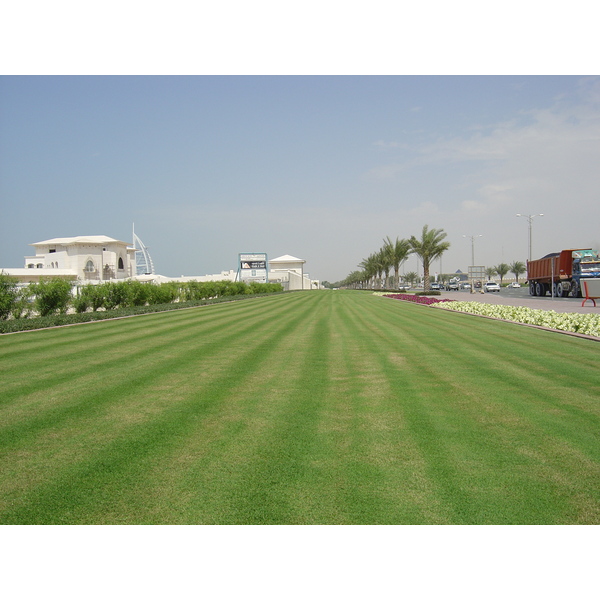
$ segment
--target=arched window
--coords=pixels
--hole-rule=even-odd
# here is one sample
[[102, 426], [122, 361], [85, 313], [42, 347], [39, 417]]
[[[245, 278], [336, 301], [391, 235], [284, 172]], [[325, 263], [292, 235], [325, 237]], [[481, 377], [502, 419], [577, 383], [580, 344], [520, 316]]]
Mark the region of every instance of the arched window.
[[41, 263], [39, 263], [35, 266], [38, 268], [43, 268], [43, 264]]
[[124, 263], [122, 257], [119, 257], [118, 264], [118, 269], [120, 270], [124, 270]]
[[30, 263], [26, 266], [29, 268], [34, 268], [34, 264], [32, 263]]
[[84, 270], [86, 272], [94, 272], [95, 270], [93, 261], [91, 259], [87, 261]]

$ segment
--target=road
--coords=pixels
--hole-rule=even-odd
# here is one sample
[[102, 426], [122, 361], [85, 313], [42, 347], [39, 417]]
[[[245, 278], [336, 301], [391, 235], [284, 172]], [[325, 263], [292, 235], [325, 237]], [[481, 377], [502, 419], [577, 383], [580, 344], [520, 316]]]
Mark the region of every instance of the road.
[[535, 309], [550, 310], [563, 313], [593, 313], [600, 314], [600, 301], [596, 301], [598, 306], [594, 307], [592, 301], [588, 300], [582, 308], [583, 298], [553, 298], [549, 296], [541, 297], [530, 296], [528, 287], [524, 286], [520, 288], [502, 288], [500, 292], [481, 293], [478, 289], [474, 294], [468, 290], [452, 291], [442, 291], [442, 297], [461, 301], [475, 301], [496, 304], [516, 306], [522, 306]]

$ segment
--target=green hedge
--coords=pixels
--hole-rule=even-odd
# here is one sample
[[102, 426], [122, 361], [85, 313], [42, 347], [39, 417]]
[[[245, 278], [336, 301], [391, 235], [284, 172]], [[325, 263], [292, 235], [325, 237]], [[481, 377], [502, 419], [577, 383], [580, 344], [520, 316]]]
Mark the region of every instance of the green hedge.
[[[43, 279], [38, 283], [20, 289], [15, 278], [0, 274], [0, 333], [6, 333], [101, 320], [111, 318], [198, 306], [226, 300], [283, 292], [283, 286], [273, 283], [250, 283], [225, 281], [205, 282], [168, 282], [159, 285], [136, 281], [111, 281], [96, 285], [88, 284], [78, 287], [75, 297], [71, 295], [72, 283], [59, 278]], [[33, 307], [39, 316], [29, 318]], [[75, 309], [75, 314], [67, 314], [70, 308]]]
[[123, 317], [183, 309], [232, 301], [253, 298], [266, 295], [262, 294], [246, 294], [234, 296], [224, 296], [216, 298], [184, 302], [129, 307], [111, 310], [98, 311], [68, 314], [55, 314], [42, 317], [25, 318], [0, 321], [0, 334], [40, 329], [51, 327], [85, 323]]

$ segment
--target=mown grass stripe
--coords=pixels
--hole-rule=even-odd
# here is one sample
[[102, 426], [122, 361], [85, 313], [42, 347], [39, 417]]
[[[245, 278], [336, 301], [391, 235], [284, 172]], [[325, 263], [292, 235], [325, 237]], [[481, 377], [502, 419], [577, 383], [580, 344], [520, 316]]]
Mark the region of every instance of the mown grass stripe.
[[[167, 345], [162, 341], [149, 347], [145, 344], [141, 344], [137, 353], [128, 352], [125, 361], [121, 361], [120, 365], [110, 365], [109, 371], [113, 371], [113, 377], [98, 390], [97, 374], [85, 368], [86, 377], [80, 376], [81, 388], [73, 401], [83, 410], [95, 410], [98, 405], [92, 401], [99, 394], [106, 398], [126, 394], [128, 389], [135, 389], [139, 386], [150, 387], [154, 381], [163, 377], [167, 373], [179, 370], [184, 372], [192, 363], [204, 360], [209, 360], [211, 355], [221, 353], [223, 343], [235, 347], [234, 342], [242, 337], [253, 328], [253, 322], [245, 316], [237, 322], [233, 320], [227, 329], [221, 329], [219, 336], [210, 327], [204, 339], [199, 339], [196, 331], [192, 326], [173, 331], [174, 335]], [[50, 377], [39, 390], [39, 385], [33, 389], [38, 390], [39, 400], [32, 406], [36, 411], [43, 410], [37, 416], [42, 419], [44, 408], [53, 411], [53, 406], [47, 406], [48, 397], [52, 395], [68, 395], [74, 373], [67, 373], [71, 377], [63, 376], [58, 377], [58, 383], [67, 385], [52, 389], [57, 380]], [[128, 361], [132, 355], [138, 360], [150, 356], [151, 360], [141, 361], [141, 367], [136, 369], [129, 366]], [[73, 404], [63, 401], [61, 405], [64, 413], [72, 417]], [[25, 397], [30, 391], [26, 386], [22, 391]], [[29, 418], [25, 426], [31, 427], [33, 422]], [[115, 360], [111, 358], [107, 362], [111, 363]]]
[[[192, 376], [197, 384], [171, 406], [165, 406], [154, 418], [128, 428], [117, 437], [103, 442], [90, 455], [68, 465], [59, 481], [36, 493], [33, 498], [24, 498], [25, 508], [15, 508], [5, 522], [45, 522], [62, 523], [77, 519], [76, 515], [87, 508], [91, 499], [89, 492], [91, 487], [103, 497], [102, 491], [106, 485], [123, 484], [128, 481], [132, 485], [155, 452], [167, 452], [170, 444], [176, 443], [178, 439], [195, 420], [210, 412], [229, 393], [229, 386], [253, 371], [257, 365], [266, 360], [273, 346], [271, 338], [264, 339], [265, 331], [271, 329], [275, 338], [282, 330], [297, 327], [306, 317], [310, 309], [306, 308], [291, 320], [281, 322], [265, 320], [259, 324], [264, 328], [253, 336], [235, 334], [242, 350], [239, 354], [228, 353], [227, 364], [220, 364], [215, 372], [203, 371], [201, 381]], [[90, 410], [98, 411], [102, 398], [90, 403]], [[52, 521], [40, 520], [42, 514], [53, 514]], [[188, 363], [195, 361], [196, 357], [188, 358]], [[50, 499], [50, 504], [45, 503], [44, 498]], [[126, 396], [122, 401], [129, 401]]]
[[[464, 315], [425, 309], [353, 292], [308, 292], [253, 301], [253, 309], [222, 305], [191, 311], [187, 319], [152, 314], [156, 334], [121, 321], [107, 328], [107, 340], [94, 331], [52, 335], [32, 345], [31, 359], [41, 361], [52, 348], [54, 364], [74, 355], [68, 339], [88, 357], [93, 344], [100, 378], [71, 369], [71, 381], [54, 379], [53, 369], [45, 370], [33, 389], [0, 407], [0, 523], [600, 523], [600, 443], [597, 426], [600, 410], [593, 387], [597, 382], [597, 350], [587, 341], [526, 329], [482, 319], [465, 328]], [[130, 365], [111, 370], [116, 341], [129, 349]], [[541, 387], [558, 356], [566, 369], [547, 386]], [[14, 385], [24, 378], [15, 360], [3, 374]], [[6, 337], [0, 344], [10, 358]]]
[[[418, 382], [422, 389], [427, 389], [427, 385], [431, 388], [427, 394], [439, 394], [441, 400], [434, 403], [437, 410], [444, 395], [444, 390], [440, 386], [440, 380], [443, 373], [447, 374], [446, 379], [452, 379], [452, 372], [461, 372], [460, 363], [462, 357], [457, 357], [455, 360], [445, 361], [441, 370], [432, 370], [431, 365], [440, 365], [440, 361], [423, 361], [421, 371], [424, 376], [420, 379], [413, 374], [411, 379], [411, 383]], [[379, 328], [370, 320], [368, 326], [373, 332], [377, 332], [379, 342], [378, 349], [385, 348], [385, 340], [390, 341], [386, 333], [386, 325], [382, 324]], [[582, 428], [585, 433], [582, 437], [586, 438], [587, 442], [592, 442], [592, 445], [587, 444], [587, 451], [593, 450], [597, 459], [597, 436], [595, 439], [596, 442], [594, 446], [594, 436], [590, 434], [589, 422], [587, 427]], [[482, 400], [480, 409], [485, 411], [486, 406], [495, 402], [493, 393], [485, 394], [485, 388], [482, 388], [478, 395]], [[415, 422], [415, 427], [424, 420], [428, 418], [428, 414], [423, 412], [425, 404], [421, 399], [416, 405], [421, 412]], [[420, 336], [420, 331], [416, 329], [412, 333], [410, 340], [419, 340]], [[455, 498], [459, 496], [458, 490], [451, 488], [449, 494]], [[560, 435], [555, 427], [553, 430], [547, 430], [545, 434], [552, 435]], [[437, 465], [436, 468], [439, 468], [440, 462], [438, 457], [434, 456], [432, 463]], [[411, 322], [402, 322], [403, 329], [412, 327]], [[438, 481], [444, 481], [444, 478], [438, 473], [435, 478]], [[486, 442], [486, 438], [482, 436], [478, 443], [480, 445]], [[355, 322], [361, 320], [361, 315], [354, 315]], [[429, 424], [426, 429], [429, 433], [432, 431], [433, 425]], [[406, 386], [406, 380], [405, 378], [397, 384]], [[446, 421], [450, 420], [451, 415], [447, 413], [444, 417]], [[468, 520], [468, 515], [462, 514], [459, 518]], [[382, 371], [388, 371], [392, 365], [388, 365], [388, 368], [383, 368]], [[483, 373], [489, 373], [489, 370], [484, 368]], [[573, 434], [572, 430], [570, 435], [572, 443]], [[428, 442], [427, 447], [431, 448], [432, 444]], [[431, 344], [427, 344], [427, 349], [431, 348]], [[579, 455], [580, 459], [585, 457], [585, 453], [583, 456]], [[415, 345], [414, 342], [411, 347], [414, 349]], [[425, 353], [420, 353], [421, 358]], [[429, 332], [428, 337], [432, 337]], [[452, 481], [453, 477], [448, 480]], [[421, 315], [425, 314], [421, 311]], [[373, 316], [369, 314], [369, 318]], [[402, 338], [406, 341], [406, 337]], [[469, 503], [462, 503], [465, 505]], [[455, 519], [459, 517], [458, 514]]]

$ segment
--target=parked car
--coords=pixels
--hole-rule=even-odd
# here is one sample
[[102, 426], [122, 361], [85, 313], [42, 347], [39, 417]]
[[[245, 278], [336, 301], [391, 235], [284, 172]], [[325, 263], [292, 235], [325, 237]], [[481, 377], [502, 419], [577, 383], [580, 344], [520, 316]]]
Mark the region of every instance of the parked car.
[[519, 283], [515, 282], [511, 283], [506, 287], [511, 288], [519, 288], [522, 286]]
[[496, 282], [490, 281], [486, 281], [484, 284], [484, 288], [485, 292], [498, 292], [500, 291], [500, 287]]
[[430, 284], [430, 290], [435, 291], [439, 291], [443, 290], [443, 286], [439, 283], [435, 282]]
[[401, 291], [407, 291], [411, 288], [410, 284], [406, 283], [401, 283], [400, 285], [399, 283], [398, 290]]
[[447, 284], [446, 289], [449, 291], [455, 291], [459, 289], [459, 286], [458, 282], [451, 282]]
[[470, 290], [471, 288], [471, 284], [469, 283], [462, 283], [460, 287], [462, 289], [466, 290]]

